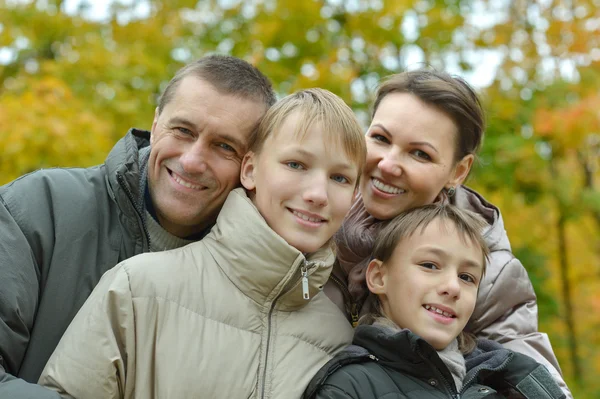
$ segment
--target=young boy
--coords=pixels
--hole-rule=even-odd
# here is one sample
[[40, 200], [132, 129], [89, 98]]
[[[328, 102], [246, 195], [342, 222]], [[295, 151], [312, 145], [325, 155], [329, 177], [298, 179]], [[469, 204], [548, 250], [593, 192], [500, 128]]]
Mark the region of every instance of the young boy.
[[106, 273], [63, 337], [40, 378], [40, 383], [65, 395], [77, 398], [298, 398], [320, 367], [351, 341], [352, 330], [339, 310], [320, 292], [329, 275], [334, 258], [330, 242], [350, 207], [366, 155], [366, 147], [362, 130], [351, 110], [342, 100], [326, 90], [312, 89], [298, 92], [281, 100], [267, 112], [241, 165], [241, 187], [229, 195], [211, 232], [201, 241], [176, 250], [135, 256]]
[[526, 398], [547, 399], [564, 398], [564, 395], [546, 368], [527, 356], [507, 350], [495, 342], [484, 340], [477, 341], [463, 331], [475, 308], [478, 287], [485, 271], [485, 260], [489, 251], [481, 235], [485, 222], [475, 214], [446, 204], [433, 204], [407, 211], [394, 219], [378, 235], [372, 259], [367, 269], [366, 280], [370, 293], [376, 296], [376, 312], [363, 316], [353, 338], [353, 345], [334, 357], [315, 377], [305, 393], [305, 398], [456, 398]]

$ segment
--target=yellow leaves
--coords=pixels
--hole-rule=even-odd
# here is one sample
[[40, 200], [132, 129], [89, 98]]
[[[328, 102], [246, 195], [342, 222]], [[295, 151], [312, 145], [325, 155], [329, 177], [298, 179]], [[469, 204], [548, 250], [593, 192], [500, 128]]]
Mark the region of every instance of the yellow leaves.
[[85, 109], [85, 103], [73, 96], [72, 92], [64, 83], [55, 77], [46, 76], [37, 78], [23, 78], [22, 89], [17, 92], [3, 92], [0, 98], [0, 107], [4, 112], [0, 114], [0, 124], [2, 131], [0, 138], [0, 170], [2, 171], [0, 184], [5, 183], [21, 175], [43, 167], [60, 166], [88, 166], [102, 162], [113, 143], [110, 137], [111, 126]]

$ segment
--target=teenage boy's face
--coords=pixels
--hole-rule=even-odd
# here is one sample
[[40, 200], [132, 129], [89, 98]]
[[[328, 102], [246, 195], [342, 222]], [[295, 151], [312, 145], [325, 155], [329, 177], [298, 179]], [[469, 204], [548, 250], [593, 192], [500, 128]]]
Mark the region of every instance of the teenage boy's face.
[[435, 220], [421, 233], [419, 229], [411, 237], [403, 239], [396, 247], [389, 261], [382, 265], [379, 260], [372, 261], [368, 268], [367, 275], [371, 290], [378, 294], [385, 314], [399, 326], [410, 330], [424, 339], [437, 350], [443, 349], [461, 333], [473, 313], [477, 296], [477, 291], [483, 268], [483, 253], [478, 244], [463, 238], [451, 223]]
[[339, 228], [353, 201], [358, 173], [358, 166], [345, 154], [344, 150], [332, 143], [326, 147], [322, 127], [318, 124], [312, 126], [300, 141], [295, 129], [302, 116], [294, 112], [282, 124], [278, 131], [273, 133], [265, 142], [259, 154], [248, 153], [244, 159], [242, 167], [241, 180], [246, 189], [254, 192], [253, 201], [269, 226], [292, 246], [305, 253], [314, 252], [323, 246]]

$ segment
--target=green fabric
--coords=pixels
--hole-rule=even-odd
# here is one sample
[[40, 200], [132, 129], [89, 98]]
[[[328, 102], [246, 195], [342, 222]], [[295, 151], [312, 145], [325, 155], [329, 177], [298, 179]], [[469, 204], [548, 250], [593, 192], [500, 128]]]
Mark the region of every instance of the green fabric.
[[39, 388], [10, 377], [7, 372], [30, 382], [36, 382], [45, 364], [70, 322], [99, 280], [103, 273], [125, 259], [148, 250], [148, 241], [141, 215], [144, 203], [140, 197], [138, 155], [139, 148], [149, 146], [149, 132], [132, 130], [115, 145], [104, 164], [90, 168], [44, 169], [24, 176], [0, 188], [0, 319], [0, 397], [22, 398], [37, 397]]

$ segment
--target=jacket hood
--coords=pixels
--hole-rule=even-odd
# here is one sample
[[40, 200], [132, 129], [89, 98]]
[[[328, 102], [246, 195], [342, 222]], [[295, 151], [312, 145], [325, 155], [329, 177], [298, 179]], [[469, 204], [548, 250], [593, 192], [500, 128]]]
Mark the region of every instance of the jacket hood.
[[504, 250], [511, 251], [510, 243], [506, 234], [502, 217], [498, 208], [488, 202], [477, 192], [463, 185], [458, 187], [455, 194], [452, 199], [452, 203], [460, 208], [475, 212], [486, 220], [489, 226], [484, 233], [484, 239], [489, 247], [490, 251], [495, 251]]
[[214, 241], [214, 245], [208, 245], [209, 250], [223, 270], [237, 288], [258, 304], [269, 303], [277, 299], [277, 309], [287, 311], [296, 310], [306, 305], [309, 301], [304, 299], [301, 280], [301, 267], [306, 266], [308, 273], [309, 291], [310, 299], [318, 294], [329, 277], [334, 259], [333, 251], [327, 245], [316, 252], [306, 256], [288, 243], [271, 229], [245, 192], [244, 188], [237, 188], [229, 194], [220, 212], [215, 225], [204, 240]]
[[139, 184], [139, 150], [150, 146], [150, 132], [132, 128], [128, 132], [124, 137], [117, 142], [106, 158], [105, 163], [111, 186], [118, 184], [116, 180], [118, 174], [122, 174], [128, 185], [135, 189], [136, 195], [138, 191], [137, 188]]

